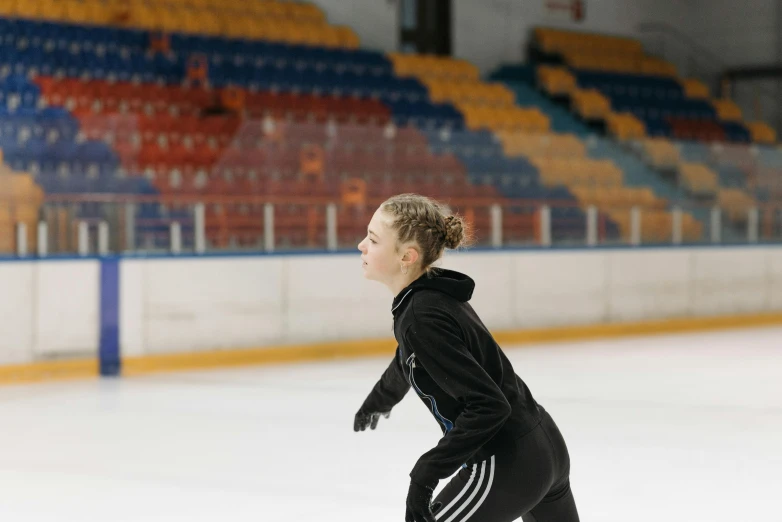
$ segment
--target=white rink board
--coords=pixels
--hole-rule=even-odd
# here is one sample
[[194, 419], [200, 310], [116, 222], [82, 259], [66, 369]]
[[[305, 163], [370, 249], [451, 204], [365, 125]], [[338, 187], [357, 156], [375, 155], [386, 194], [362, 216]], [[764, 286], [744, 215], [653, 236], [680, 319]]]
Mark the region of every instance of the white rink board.
[[97, 353], [99, 340], [100, 264], [94, 260], [78, 260], [50, 261], [16, 261], [0, 263], [0, 315], [0, 364], [19, 364], [63, 356], [84, 356]]
[[[125, 355], [232, 348], [370, 338], [388, 338], [392, 336], [390, 306], [393, 295], [381, 284], [363, 279], [358, 253], [354, 254], [189, 259], [125, 260], [121, 274], [122, 345]], [[666, 249], [528, 250], [448, 254], [440, 265], [472, 275], [478, 284], [471, 302], [489, 328], [500, 330], [620, 322], [782, 310], [782, 249], [771, 247]]]
[[[256, 347], [371, 338], [390, 338], [392, 325], [390, 310], [392, 295], [384, 286], [364, 279], [358, 254], [323, 255], [157, 258], [127, 258], [120, 261], [120, 340], [123, 356]], [[669, 248], [488, 251], [448, 254], [441, 264], [471, 275], [478, 283], [471, 302], [489, 328], [503, 330], [703, 316], [782, 311], [782, 247]], [[0, 364], [24, 363], [54, 357], [96, 354], [99, 340], [100, 262], [93, 259], [66, 261], [28, 261], [0, 262], [0, 311], [4, 319], [0, 325]]]
[[0, 264], [0, 287], [3, 291], [0, 295], [0, 353], [0, 364], [13, 364], [30, 362], [32, 357], [34, 314], [34, 272], [32, 263], [9, 263]]

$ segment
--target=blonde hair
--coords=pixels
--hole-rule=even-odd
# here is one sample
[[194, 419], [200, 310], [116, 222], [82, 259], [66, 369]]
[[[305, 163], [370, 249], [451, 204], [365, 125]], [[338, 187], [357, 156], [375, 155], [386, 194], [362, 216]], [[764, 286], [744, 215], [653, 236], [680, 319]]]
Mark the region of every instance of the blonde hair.
[[441, 258], [445, 248], [456, 249], [467, 244], [467, 226], [463, 219], [456, 215], [448, 214], [440, 204], [429, 198], [415, 194], [401, 194], [391, 197], [381, 205], [381, 210], [391, 218], [390, 226], [396, 232], [399, 243], [415, 242], [421, 248], [421, 268], [428, 273], [432, 264]]

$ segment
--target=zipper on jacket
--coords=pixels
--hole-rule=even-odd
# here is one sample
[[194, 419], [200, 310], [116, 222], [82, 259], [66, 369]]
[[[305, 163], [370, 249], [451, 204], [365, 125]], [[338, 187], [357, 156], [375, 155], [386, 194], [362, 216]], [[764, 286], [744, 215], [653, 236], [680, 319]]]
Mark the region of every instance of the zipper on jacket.
[[407, 361], [409, 369], [409, 375], [408, 379], [410, 384], [416, 391], [419, 396], [429, 400], [431, 407], [430, 409], [432, 413], [442, 426], [443, 431], [445, 435], [453, 429], [453, 423], [440, 414], [435, 401], [434, 397], [425, 393], [420, 389], [415, 381], [413, 374], [413, 371], [416, 366], [415, 358], [415, 354], [411, 354]]

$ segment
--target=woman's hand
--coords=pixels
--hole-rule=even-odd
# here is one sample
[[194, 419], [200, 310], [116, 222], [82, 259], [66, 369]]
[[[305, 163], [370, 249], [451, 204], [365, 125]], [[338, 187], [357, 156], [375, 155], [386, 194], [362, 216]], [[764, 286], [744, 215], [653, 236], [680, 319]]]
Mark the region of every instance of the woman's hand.
[[354, 424], [354, 432], [365, 431], [368, 426], [373, 431], [377, 426], [381, 415], [388, 419], [390, 415], [390, 411], [382, 412], [367, 412], [363, 410], [359, 410], [355, 415]]
[[434, 522], [436, 520], [431, 508], [431, 504], [433, 492], [433, 488], [420, 485], [411, 481], [406, 502], [406, 511], [405, 522]]

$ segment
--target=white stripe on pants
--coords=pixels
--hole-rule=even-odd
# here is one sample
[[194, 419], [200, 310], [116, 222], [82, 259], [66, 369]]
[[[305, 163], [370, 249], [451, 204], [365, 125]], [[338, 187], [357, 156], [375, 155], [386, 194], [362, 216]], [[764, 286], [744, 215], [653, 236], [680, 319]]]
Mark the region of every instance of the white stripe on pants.
[[[470, 519], [483, 503], [487, 497], [491, 488], [494, 478], [495, 458], [493, 455], [490, 460], [482, 462], [480, 475], [472, 492], [453, 514], [442, 522], [454, 522], [461, 513], [466, 509], [476, 496], [482, 487], [486, 484], [486, 488], [478, 502], [463, 518], [458, 519], [458, 522], [464, 522]], [[447, 512], [457, 505], [459, 501], [469, 490], [477, 471], [477, 464], [474, 464], [470, 478], [458, 495], [443, 509], [434, 517], [438, 521], [447, 514]], [[489, 468], [489, 474], [486, 473], [487, 461]]]

